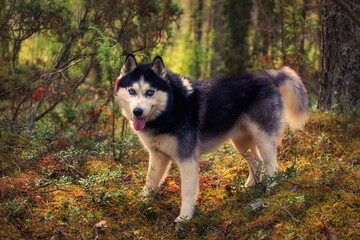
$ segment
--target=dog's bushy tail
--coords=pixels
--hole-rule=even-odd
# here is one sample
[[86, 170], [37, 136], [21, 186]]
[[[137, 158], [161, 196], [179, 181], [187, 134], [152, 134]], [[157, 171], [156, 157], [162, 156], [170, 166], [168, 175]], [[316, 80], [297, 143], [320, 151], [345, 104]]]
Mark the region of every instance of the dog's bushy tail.
[[305, 87], [301, 79], [297, 73], [289, 67], [283, 67], [276, 70], [269, 70], [268, 74], [269, 73], [274, 81], [275, 85], [277, 85], [280, 91], [284, 104], [284, 113], [285, 121], [289, 124], [291, 129], [299, 129], [303, 128], [306, 122], [308, 121], [310, 113], [309, 108], [309, 101], [307, 92]]

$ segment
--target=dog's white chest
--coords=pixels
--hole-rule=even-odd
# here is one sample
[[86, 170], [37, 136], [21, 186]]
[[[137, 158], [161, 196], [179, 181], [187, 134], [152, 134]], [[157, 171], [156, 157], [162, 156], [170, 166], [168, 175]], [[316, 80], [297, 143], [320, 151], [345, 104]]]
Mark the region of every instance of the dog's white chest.
[[148, 133], [143, 133], [139, 132], [138, 135], [141, 141], [149, 151], [153, 151], [166, 155], [174, 160], [178, 160], [178, 144], [177, 139], [173, 136], [166, 134], [155, 135]]

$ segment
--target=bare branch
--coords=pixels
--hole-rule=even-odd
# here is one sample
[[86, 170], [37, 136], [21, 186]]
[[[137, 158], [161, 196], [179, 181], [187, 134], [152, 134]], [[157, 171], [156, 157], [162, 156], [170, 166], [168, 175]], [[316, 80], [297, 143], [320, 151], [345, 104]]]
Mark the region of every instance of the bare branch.
[[[38, 116], [36, 116], [34, 122], [38, 121], [39, 120], [54, 109], [57, 105], [65, 99], [62, 95], [57, 101], [41, 114]], [[53, 75], [57, 73], [60, 73], [72, 67], [81, 62], [89, 56], [90, 56], [90, 54], [88, 55], [83, 57], [74, 63], [67, 66], [61, 69], [59, 69], [50, 74]], [[85, 74], [80, 79], [76, 85], [74, 87], [73, 91], [75, 91], [81, 84], [85, 79], [89, 73], [92, 67], [92, 63], [90, 63], [88, 68]]]

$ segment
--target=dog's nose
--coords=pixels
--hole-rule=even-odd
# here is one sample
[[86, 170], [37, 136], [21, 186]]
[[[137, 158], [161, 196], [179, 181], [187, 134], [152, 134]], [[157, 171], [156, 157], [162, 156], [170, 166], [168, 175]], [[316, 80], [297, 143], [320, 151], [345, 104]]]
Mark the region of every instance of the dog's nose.
[[140, 117], [142, 115], [143, 111], [143, 109], [137, 107], [137, 109], [136, 107], [133, 111], [133, 113], [136, 117]]

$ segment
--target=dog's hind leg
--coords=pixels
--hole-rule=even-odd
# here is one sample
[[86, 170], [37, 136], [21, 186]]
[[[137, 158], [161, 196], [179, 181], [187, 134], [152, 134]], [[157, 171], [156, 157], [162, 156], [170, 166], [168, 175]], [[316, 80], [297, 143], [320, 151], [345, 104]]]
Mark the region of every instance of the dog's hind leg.
[[264, 162], [266, 171], [268, 176], [273, 177], [274, 177], [277, 172], [277, 144], [278, 137], [269, 135], [259, 130], [259, 131], [256, 136], [255, 139], [256, 144], [259, 150], [260, 155]]
[[232, 138], [232, 142], [235, 148], [242, 154], [243, 154], [249, 166], [249, 175], [247, 180], [245, 184], [246, 187], [250, 187], [255, 185], [261, 181], [262, 176], [261, 172], [263, 164], [263, 161], [260, 155], [255, 143], [250, 135], [243, 135], [243, 136]]
[[164, 180], [171, 166], [171, 161], [169, 157], [164, 155], [164, 154], [153, 151], [150, 151], [150, 157], [149, 164], [146, 181], [146, 184], [143, 189], [142, 194], [144, 196], [151, 196], [155, 195], [160, 186]]
[[258, 124], [250, 122], [248, 122], [247, 125], [248, 130], [252, 137], [259, 151], [259, 153], [265, 165], [266, 171], [268, 176], [274, 177], [277, 172], [277, 147], [278, 135], [275, 131], [271, 130], [266, 130]]
[[257, 147], [258, 145], [259, 152], [264, 162], [266, 170], [268, 177], [270, 177], [268, 183], [266, 187], [266, 191], [270, 191], [270, 189], [274, 187], [277, 183], [274, 177], [276, 176], [277, 170], [277, 144], [278, 137], [276, 136], [270, 136], [265, 133], [260, 133], [256, 139]]

